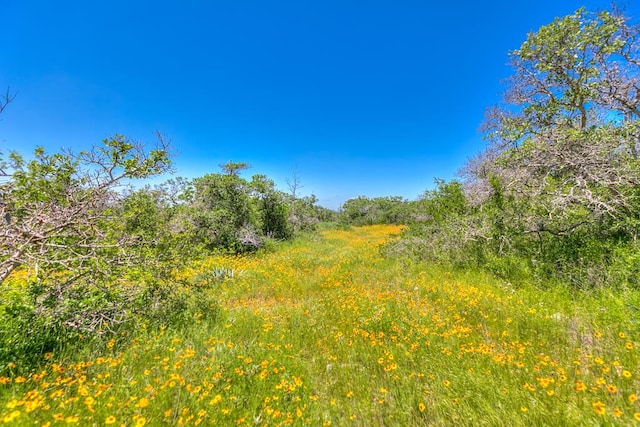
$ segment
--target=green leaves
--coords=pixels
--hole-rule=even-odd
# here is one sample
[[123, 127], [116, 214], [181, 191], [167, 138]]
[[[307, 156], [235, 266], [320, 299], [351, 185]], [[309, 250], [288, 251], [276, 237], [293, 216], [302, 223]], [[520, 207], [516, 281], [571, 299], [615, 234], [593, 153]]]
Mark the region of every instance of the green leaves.
[[631, 41], [624, 38], [630, 29], [622, 17], [606, 12], [594, 15], [583, 8], [570, 15], [560, 18], [530, 34], [520, 48], [510, 53], [511, 59], [516, 71], [507, 94], [507, 100], [522, 120], [517, 121], [518, 129], [513, 129], [513, 122], [503, 121], [498, 125], [503, 131], [491, 135], [499, 135], [505, 142], [515, 144], [523, 137], [543, 133], [550, 127], [576, 128], [583, 129], [600, 124], [603, 110], [616, 108], [610, 101], [611, 95], [628, 96], [619, 91], [628, 83], [621, 80], [615, 72], [625, 63], [634, 64], [630, 58], [625, 58], [624, 51]]
[[194, 180], [195, 193], [190, 207], [196, 226], [196, 235], [199, 241], [205, 244], [210, 250], [214, 248], [239, 252], [256, 249], [262, 246], [265, 238], [286, 239], [293, 236], [293, 228], [289, 216], [290, 210], [285, 195], [276, 189], [274, 182], [263, 175], [254, 175], [250, 182], [238, 176], [238, 171], [247, 167], [246, 163], [230, 162], [222, 166], [225, 174], [210, 174]]
[[[637, 224], [640, 213], [640, 30], [621, 15], [611, 12], [591, 13], [582, 8], [529, 34], [518, 50], [509, 53], [514, 69], [502, 104], [488, 111], [485, 128], [488, 145], [485, 152], [468, 162], [462, 198], [466, 203], [453, 204], [466, 209], [457, 210], [450, 205], [453, 187], [442, 186], [426, 196], [422, 207], [431, 219], [411, 230], [418, 236], [417, 245], [428, 258], [458, 265], [482, 266], [498, 274], [512, 275], [503, 265], [526, 266], [519, 271], [545, 279], [559, 277], [581, 287], [586, 279], [600, 278], [605, 285], [623, 277], [611, 270], [609, 260], [621, 248], [638, 253], [639, 232], [630, 224]], [[631, 283], [639, 283], [635, 272], [624, 279]]]
[[168, 144], [160, 137], [156, 148], [147, 152], [141, 144], [117, 135], [104, 141], [102, 145], [77, 154], [67, 151], [48, 155], [42, 146], [35, 149], [32, 160], [27, 161], [18, 153], [10, 153], [7, 162], [0, 160], [6, 167], [7, 180], [0, 183], [2, 198], [0, 213], [5, 220], [4, 229], [0, 236], [0, 284], [4, 281], [15, 268], [36, 266], [40, 276], [45, 276], [48, 271], [66, 270], [73, 276], [84, 277], [96, 263], [90, 262], [100, 257], [121, 256], [108, 249], [115, 246], [126, 248], [124, 236], [115, 237], [104, 226], [110, 208], [119, 197], [118, 188], [124, 180], [146, 177], [164, 172], [170, 167]]

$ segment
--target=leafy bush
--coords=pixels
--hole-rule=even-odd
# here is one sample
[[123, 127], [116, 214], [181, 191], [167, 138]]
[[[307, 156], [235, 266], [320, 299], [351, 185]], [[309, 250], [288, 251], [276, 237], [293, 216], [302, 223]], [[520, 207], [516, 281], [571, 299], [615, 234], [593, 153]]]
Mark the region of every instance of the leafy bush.
[[[217, 299], [211, 285], [234, 277], [234, 271], [226, 268], [216, 268], [207, 274], [190, 281], [176, 282], [149, 280], [127, 285], [115, 282], [108, 285], [86, 282], [76, 282], [67, 286], [50, 286], [31, 280], [11, 280], [0, 300], [0, 324], [4, 325], [0, 330], [0, 374], [11, 363], [19, 360], [25, 369], [42, 362], [45, 354], [70, 346], [79, 349], [85, 343], [101, 340], [107, 341], [143, 325], [150, 328], [165, 326], [179, 327], [192, 324], [195, 315], [214, 319], [219, 310]], [[143, 278], [143, 274], [133, 274], [129, 276]]]

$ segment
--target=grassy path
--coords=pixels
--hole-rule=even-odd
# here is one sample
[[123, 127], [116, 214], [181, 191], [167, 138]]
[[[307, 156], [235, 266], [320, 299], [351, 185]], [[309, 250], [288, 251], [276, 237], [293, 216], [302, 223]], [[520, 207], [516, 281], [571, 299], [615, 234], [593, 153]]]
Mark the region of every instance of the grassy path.
[[569, 292], [511, 288], [479, 275], [454, 277], [437, 269], [383, 258], [378, 247], [399, 229], [395, 227], [376, 226], [344, 231], [326, 231], [321, 237], [285, 244], [276, 251], [253, 257], [215, 258], [182, 274], [189, 276], [222, 265], [239, 273], [210, 290], [217, 295], [220, 309], [194, 314], [192, 325], [180, 330], [142, 330], [123, 347], [113, 341], [90, 357], [65, 363], [52, 363], [28, 377], [1, 377], [0, 415], [4, 421], [19, 425], [145, 425], [353, 425], [357, 426], [436, 425], [632, 425], [640, 420], [640, 378], [638, 346], [638, 317], [630, 308], [632, 294], [609, 294], [577, 300]]

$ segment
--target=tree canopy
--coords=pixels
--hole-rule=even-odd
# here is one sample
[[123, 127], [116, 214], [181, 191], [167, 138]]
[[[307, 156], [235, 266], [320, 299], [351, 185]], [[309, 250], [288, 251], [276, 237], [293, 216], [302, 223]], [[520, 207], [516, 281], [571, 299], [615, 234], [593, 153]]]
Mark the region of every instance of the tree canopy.
[[[586, 283], [638, 282], [638, 270], [632, 266], [639, 258], [638, 235], [640, 217], [640, 28], [618, 11], [591, 12], [582, 8], [569, 15], [561, 17], [529, 34], [519, 48], [509, 53], [514, 74], [507, 80], [503, 101], [488, 110], [483, 129], [488, 145], [483, 152], [468, 161], [461, 173], [465, 202], [464, 214], [450, 213], [414, 227], [414, 233], [421, 239], [428, 257], [466, 265], [479, 265], [508, 276], [516, 270], [528, 277], [562, 277], [580, 286]], [[441, 186], [426, 198], [431, 210], [448, 200], [444, 192], [447, 186]], [[625, 260], [616, 266], [611, 260]]]
[[573, 14], [560, 18], [530, 34], [520, 48], [510, 53], [515, 72], [509, 82], [503, 104], [492, 109], [488, 115], [486, 127], [490, 145], [481, 162], [470, 165], [471, 177], [487, 183], [490, 176], [498, 177], [505, 189], [521, 196], [532, 197], [542, 203], [544, 216], [556, 218], [573, 209], [585, 209], [594, 220], [607, 216], [618, 219], [631, 213], [637, 208], [635, 187], [640, 183], [640, 170], [638, 166], [640, 85], [640, 60], [637, 27], [631, 26], [623, 16], [610, 12], [591, 13], [581, 8]]

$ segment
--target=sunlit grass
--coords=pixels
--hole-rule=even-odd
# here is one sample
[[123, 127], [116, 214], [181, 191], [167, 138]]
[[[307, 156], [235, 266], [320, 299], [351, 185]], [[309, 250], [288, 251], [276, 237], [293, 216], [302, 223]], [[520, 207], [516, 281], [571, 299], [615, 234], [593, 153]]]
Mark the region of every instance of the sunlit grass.
[[580, 295], [561, 289], [514, 288], [483, 275], [454, 275], [434, 267], [383, 258], [379, 248], [399, 227], [379, 226], [322, 232], [322, 237], [281, 244], [277, 251], [244, 257], [214, 257], [177, 275], [186, 280], [220, 265], [236, 273], [212, 288], [223, 311], [214, 318], [194, 312], [192, 325], [179, 330], [147, 328], [93, 350], [92, 356], [52, 353], [39, 371], [20, 375], [16, 360], [16, 374], [0, 378], [1, 421], [21, 425], [200, 425], [497, 425], [574, 425], [631, 424], [640, 419], [640, 396], [637, 295], [630, 291], [620, 294]]

